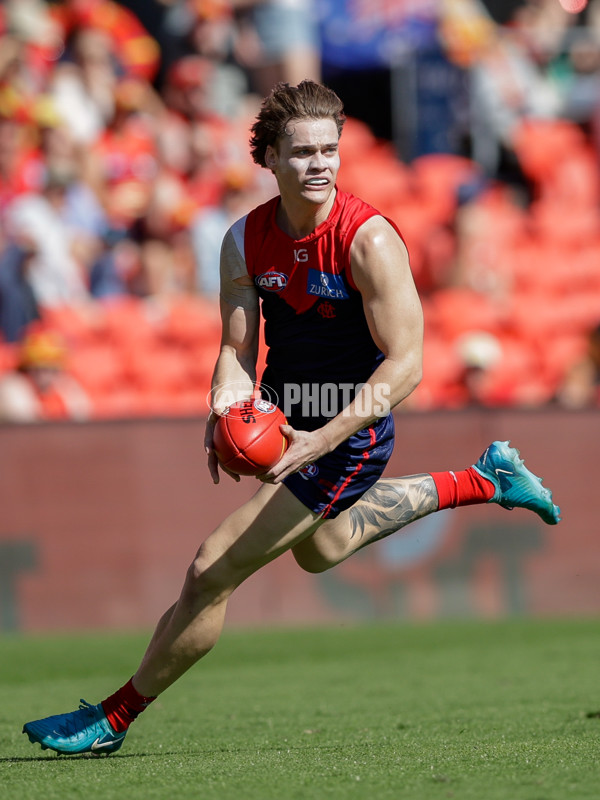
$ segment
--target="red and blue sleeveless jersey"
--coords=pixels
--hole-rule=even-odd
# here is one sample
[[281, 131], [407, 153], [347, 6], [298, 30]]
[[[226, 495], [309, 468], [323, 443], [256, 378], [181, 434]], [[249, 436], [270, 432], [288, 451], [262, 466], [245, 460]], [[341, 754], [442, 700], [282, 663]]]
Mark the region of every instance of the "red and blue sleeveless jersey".
[[[276, 394], [280, 405], [293, 425], [306, 429], [318, 427], [341, 410], [353, 397], [358, 387], [368, 379], [384, 356], [371, 337], [364, 312], [362, 298], [353, 281], [350, 266], [350, 248], [356, 232], [365, 221], [379, 214], [377, 210], [353, 195], [338, 190], [329, 217], [305, 238], [292, 239], [277, 224], [276, 215], [280, 198], [276, 197], [250, 212], [245, 219], [244, 252], [247, 270], [258, 290], [265, 324], [265, 340], [268, 350], [263, 385]], [[306, 414], [306, 403], [292, 401], [298, 398], [298, 385], [313, 394], [323, 384], [341, 386], [338, 400], [322, 413], [315, 413], [315, 404], [311, 404], [311, 413]]]

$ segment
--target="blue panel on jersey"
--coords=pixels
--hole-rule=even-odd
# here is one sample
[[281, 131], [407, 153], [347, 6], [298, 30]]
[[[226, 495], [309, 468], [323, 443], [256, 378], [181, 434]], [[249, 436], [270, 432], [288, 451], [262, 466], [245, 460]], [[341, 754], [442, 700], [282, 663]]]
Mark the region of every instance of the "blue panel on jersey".
[[349, 295], [342, 275], [336, 275], [319, 271], [314, 269], [308, 269], [307, 292], [308, 294], [335, 300], [336, 299], [348, 299]]

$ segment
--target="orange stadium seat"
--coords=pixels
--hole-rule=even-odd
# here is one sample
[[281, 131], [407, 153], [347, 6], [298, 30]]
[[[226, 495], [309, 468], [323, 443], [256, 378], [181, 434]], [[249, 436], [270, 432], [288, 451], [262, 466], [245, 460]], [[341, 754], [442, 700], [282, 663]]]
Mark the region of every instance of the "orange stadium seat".
[[[545, 295], [552, 293], [561, 294], [569, 290], [571, 284], [570, 279], [570, 266], [574, 254], [565, 247], [532, 237], [512, 247], [510, 262], [513, 283], [512, 288], [515, 293], [521, 292], [528, 293], [541, 292], [543, 301]], [[536, 299], [531, 299], [534, 304]]]
[[460, 381], [464, 368], [457, 351], [449, 342], [434, 334], [427, 334], [424, 342], [423, 365], [423, 377], [421, 382], [406, 404], [406, 408], [412, 408], [423, 411], [441, 407], [459, 407], [465, 404], [465, 392], [460, 386]]
[[539, 352], [534, 343], [517, 335], [504, 333], [499, 336], [501, 351], [501, 358], [486, 371], [486, 375], [480, 387], [479, 400], [486, 406], [534, 405], [538, 402], [545, 402], [551, 396], [553, 388], [543, 370]]
[[19, 349], [18, 345], [4, 342], [0, 342], [0, 375], [13, 371], [17, 367], [19, 358]]
[[151, 308], [146, 301], [131, 297], [103, 303], [101, 307], [100, 334], [102, 338], [110, 340], [116, 347], [124, 347], [128, 345], [136, 347], [147, 345], [155, 339], [155, 333], [151, 318]]
[[554, 198], [572, 208], [591, 208], [596, 206], [600, 200], [600, 178], [598, 172], [598, 156], [593, 147], [588, 145], [566, 153], [557, 161], [552, 170], [543, 180], [542, 189], [543, 197], [550, 199]]
[[170, 392], [175, 393], [188, 387], [190, 381], [189, 374], [188, 359], [184, 353], [178, 349], [158, 345], [154, 347], [142, 348], [131, 354], [126, 363], [126, 373], [130, 382], [144, 393], [161, 392]]
[[557, 389], [571, 366], [585, 356], [588, 346], [588, 338], [586, 333], [563, 333], [549, 337], [546, 341], [541, 353], [543, 366], [547, 380]]
[[92, 341], [95, 331], [101, 317], [101, 310], [95, 305], [89, 305], [84, 307], [64, 305], [65, 306], [43, 307], [42, 312], [42, 318], [44, 325], [60, 334], [70, 347]]
[[142, 393], [133, 386], [122, 385], [109, 392], [104, 392], [93, 397], [93, 414], [96, 419], [118, 419], [131, 418], [140, 416], [143, 408], [144, 398]]
[[218, 302], [199, 296], [186, 296], [172, 300], [160, 327], [161, 340], [184, 346], [194, 347], [206, 341], [212, 343], [215, 337], [220, 335], [220, 320]]
[[94, 416], [102, 404], [105, 397], [110, 397], [125, 387], [126, 383], [124, 367], [119, 351], [109, 344], [96, 343], [80, 346], [71, 351], [68, 356], [67, 367], [70, 373], [79, 381], [90, 397]]
[[[208, 389], [201, 388], [195, 389], [189, 388], [186, 390], [169, 396], [166, 401], [166, 412], [172, 415], [181, 416], [206, 416], [208, 412], [207, 397]], [[198, 444], [200, 448], [203, 444], [200, 438]]]
[[186, 350], [191, 386], [206, 387], [206, 392], [209, 391], [211, 379], [215, 364], [219, 351], [220, 335], [216, 335], [209, 341], [198, 342], [196, 345]]
[[391, 146], [386, 143], [377, 145], [372, 149], [355, 158], [346, 158], [339, 174], [338, 182], [340, 189], [356, 194], [376, 207], [383, 215], [392, 216], [389, 208], [403, 198], [408, 199], [412, 190], [412, 180], [410, 171], [396, 156]]
[[579, 126], [567, 120], [553, 120], [529, 119], [521, 123], [513, 135], [512, 144], [522, 169], [526, 175], [535, 181], [542, 183], [552, 174], [556, 166], [564, 158], [566, 154], [578, 152], [586, 146], [585, 135]]
[[472, 183], [480, 178], [480, 168], [470, 159], [450, 154], [434, 153], [417, 157], [412, 163], [412, 170], [415, 193], [420, 202], [423, 200], [429, 204], [430, 208], [435, 209], [436, 219], [440, 222], [450, 222], [456, 210], [458, 201], [458, 190], [460, 186]]
[[535, 202], [530, 207], [530, 225], [534, 232], [547, 243], [553, 245], [578, 246], [595, 238], [600, 228], [600, 214], [596, 205], [570, 202], [566, 199], [560, 201], [551, 199]]
[[488, 296], [467, 288], [450, 288], [437, 291], [431, 298], [429, 309], [431, 321], [446, 338], [453, 339], [466, 332], [476, 330], [493, 333], [497, 331], [500, 323], [500, 311]]
[[344, 125], [343, 132], [340, 142], [340, 153], [346, 167], [346, 160], [357, 158], [359, 160], [376, 147], [377, 140], [370, 128], [367, 124], [356, 118], [348, 116]]

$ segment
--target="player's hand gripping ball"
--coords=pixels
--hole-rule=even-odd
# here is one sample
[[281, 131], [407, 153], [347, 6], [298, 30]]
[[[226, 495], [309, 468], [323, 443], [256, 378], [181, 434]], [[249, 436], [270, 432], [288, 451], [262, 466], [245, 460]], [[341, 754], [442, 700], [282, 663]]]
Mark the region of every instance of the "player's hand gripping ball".
[[233, 403], [218, 417], [213, 434], [213, 446], [220, 463], [230, 471], [243, 476], [254, 476], [264, 473], [282, 457], [288, 444], [287, 440], [280, 431], [280, 426], [287, 423], [286, 417], [277, 406], [264, 399], [250, 399]]

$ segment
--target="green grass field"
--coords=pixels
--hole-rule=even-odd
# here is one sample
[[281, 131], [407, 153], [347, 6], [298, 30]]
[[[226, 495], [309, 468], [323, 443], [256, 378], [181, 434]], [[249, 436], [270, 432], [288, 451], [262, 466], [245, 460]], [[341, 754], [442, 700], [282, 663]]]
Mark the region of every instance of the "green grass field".
[[449, 623], [420, 626], [370, 626], [226, 633], [214, 651], [154, 704], [133, 726], [121, 751], [111, 757], [59, 757], [30, 744], [20, 729], [25, 720], [74, 709], [81, 697], [96, 703], [128, 679], [142, 652], [148, 636], [102, 635], [71, 637], [0, 637], [0, 794], [3, 800], [137, 799], [268, 800], [385, 799], [562, 800], [600, 797], [600, 621], [498, 623]]

